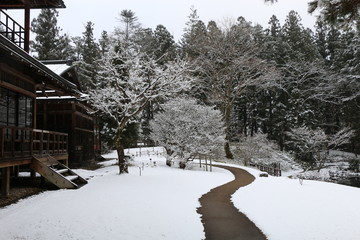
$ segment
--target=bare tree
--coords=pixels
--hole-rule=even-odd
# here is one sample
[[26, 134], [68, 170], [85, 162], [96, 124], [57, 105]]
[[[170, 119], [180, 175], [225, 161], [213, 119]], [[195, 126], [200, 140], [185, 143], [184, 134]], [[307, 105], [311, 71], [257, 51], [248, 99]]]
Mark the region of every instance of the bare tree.
[[218, 106], [222, 113], [222, 116], [225, 127], [225, 143], [224, 148], [226, 157], [232, 159], [233, 155], [230, 149], [230, 128], [231, 116], [233, 109], [235, 100], [250, 86], [261, 85], [261, 83], [269, 83], [278, 76], [274, 67], [269, 64], [265, 61], [257, 57], [259, 50], [254, 41], [253, 29], [250, 24], [240, 17], [237, 23], [231, 23], [219, 33], [213, 34], [209, 34], [206, 45], [203, 47], [201, 55], [196, 60], [200, 73], [207, 85], [212, 87], [209, 90], [211, 97]]

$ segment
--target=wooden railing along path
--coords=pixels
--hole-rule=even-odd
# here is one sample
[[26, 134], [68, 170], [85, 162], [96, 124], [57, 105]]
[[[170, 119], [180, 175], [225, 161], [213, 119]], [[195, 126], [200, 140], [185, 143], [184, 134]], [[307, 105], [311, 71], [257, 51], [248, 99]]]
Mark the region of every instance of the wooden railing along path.
[[252, 163], [250, 163], [250, 166], [255, 167], [261, 171], [267, 172], [269, 174], [273, 176], [281, 176], [281, 172], [280, 163], [275, 163], [271, 165], [264, 165]]

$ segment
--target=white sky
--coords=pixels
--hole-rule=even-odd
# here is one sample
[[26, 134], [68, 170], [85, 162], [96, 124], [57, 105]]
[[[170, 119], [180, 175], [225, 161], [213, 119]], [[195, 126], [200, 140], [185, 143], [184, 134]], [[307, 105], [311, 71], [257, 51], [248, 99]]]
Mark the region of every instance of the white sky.
[[[120, 12], [125, 9], [131, 10], [135, 13], [143, 27], [147, 27], [155, 29], [158, 24], [164, 25], [177, 41], [180, 39], [189, 16], [191, 6], [195, 7], [201, 20], [206, 23], [211, 20], [222, 22], [226, 19], [242, 16], [248, 21], [260, 24], [267, 28], [270, 17], [275, 14], [281, 22], [282, 25], [289, 11], [294, 10], [298, 12], [303, 19], [302, 24], [306, 27], [313, 28], [315, 21], [315, 17], [307, 13], [307, 0], [281, 0], [277, 3], [272, 5], [264, 2], [264, 0], [158, 0], [104, 0], [100, 1], [90, 0], [64, 0], [67, 9], [59, 9], [58, 25], [62, 28], [64, 33], [68, 33], [71, 36], [81, 36], [86, 22], [91, 21], [94, 23], [95, 38], [98, 38], [103, 30], [112, 32], [115, 26], [120, 26], [121, 23], [117, 19]], [[31, 14], [31, 18], [37, 17], [39, 10], [32, 10]]]

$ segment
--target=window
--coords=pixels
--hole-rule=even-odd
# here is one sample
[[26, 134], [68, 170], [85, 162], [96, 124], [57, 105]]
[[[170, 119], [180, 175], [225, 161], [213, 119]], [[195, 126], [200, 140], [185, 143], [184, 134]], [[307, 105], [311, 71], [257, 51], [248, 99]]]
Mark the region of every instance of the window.
[[29, 127], [33, 127], [33, 104], [34, 100], [31, 98], [4, 88], [0, 88], [0, 124], [8, 126]]

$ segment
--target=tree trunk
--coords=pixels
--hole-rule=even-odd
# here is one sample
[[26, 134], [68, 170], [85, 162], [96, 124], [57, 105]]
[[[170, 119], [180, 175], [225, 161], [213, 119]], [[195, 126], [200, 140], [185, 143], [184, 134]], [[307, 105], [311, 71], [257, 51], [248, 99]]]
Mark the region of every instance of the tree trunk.
[[228, 103], [225, 107], [224, 112], [224, 116], [225, 134], [225, 142], [226, 140], [224, 147], [225, 154], [226, 158], [231, 159], [233, 159], [234, 158], [230, 148], [230, 143], [229, 145], [230, 137], [230, 120], [231, 114], [230, 116], [231, 110], [231, 105], [229, 104]]
[[119, 174], [128, 173], [128, 164], [126, 160], [125, 161], [124, 147], [122, 143], [122, 131], [120, 131], [117, 133], [116, 146], [118, 157]]
[[224, 146], [225, 154], [226, 158], [231, 159], [233, 159], [234, 158], [232, 153], [230, 149], [230, 145], [228, 141], [226, 141]]

